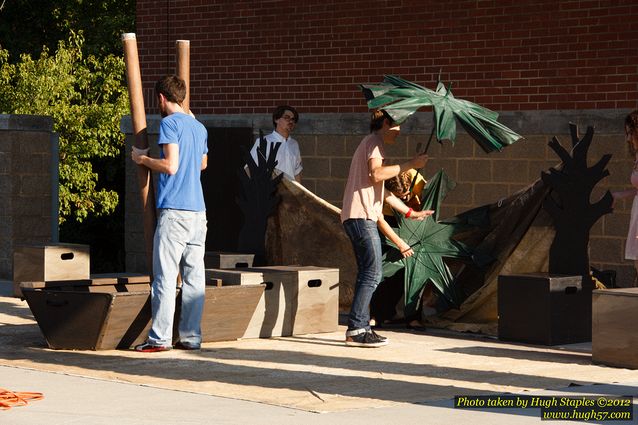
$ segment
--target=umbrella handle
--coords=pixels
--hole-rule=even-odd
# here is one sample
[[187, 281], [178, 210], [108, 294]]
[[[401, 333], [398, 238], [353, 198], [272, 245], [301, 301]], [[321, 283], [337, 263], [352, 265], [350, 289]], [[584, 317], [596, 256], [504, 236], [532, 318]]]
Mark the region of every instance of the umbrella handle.
[[422, 154], [426, 154], [427, 153], [433, 137], [435, 129], [434, 125], [433, 127], [430, 136], [426, 145], [425, 149], [422, 153]]

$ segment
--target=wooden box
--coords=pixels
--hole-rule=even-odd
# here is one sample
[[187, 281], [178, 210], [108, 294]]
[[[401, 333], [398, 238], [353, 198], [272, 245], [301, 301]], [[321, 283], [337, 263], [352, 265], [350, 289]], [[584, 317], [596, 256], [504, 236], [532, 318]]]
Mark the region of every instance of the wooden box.
[[88, 279], [90, 275], [90, 257], [88, 245], [68, 244], [57, 244], [53, 245], [21, 246], [15, 248], [13, 259], [13, 270], [14, 296], [21, 298], [20, 283], [32, 281], [51, 281], [81, 279]]
[[315, 333], [334, 332], [338, 329], [339, 274], [337, 268], [327, 268], [311, 266], [269, 266], [249, 269], [262, 271], [265, 277], [274, 272], [273, 276], [281, 275], [279, 280], [286, 300], [286, 308], [289, 313], [289, 318], [292, 335], [311, 334]]
[[592, 296], [592, 362], [624, 368], [638, 369], [638, 331], [636, 325], [638, 321], [638, 288], [618, 288], [616, 289], [594, 290]]
[[247, 330], [250, 320], [262, 297], [266, 285], [258, 284], [257, 285], [233, 286], [206, 286], [206, 296], [202, 320], [202, 341], [207, 342], [232, 340], [242, 338]]
[[[88, 350], [126, 349], [146, 341], [151, 323], [150, 286], [148, 276], [134, 275], [116, 275], [76, 281], [26, 282], [22, 287], [27, 302], [50, 348], [55, 349]], [[265, 286], [257, 284], [244, 286], [207, 286], [201, 327], [203, 342], [232, 340], [243, 337], [257, 305], [262, 297]], [[178, 337], [178, 328], [181, 306], [181, 296], [178, 290], [173, 332], [174, 342]]]
[[499, 339], [504, 340], [536, 344], [555, 345], [591, 341], [591, 290], [583, 290], [581, 276], [563, 276], [538, 273], [539, 274], [502, 275], [498, 276], [498, 327]]
[[207, 269], [205, 271], [205, 276], [207, 284], [209, 284], [213, 281], [218, 280], [222, 280], [222, 285], [258, 285], [264, 283], [264, 278], [263, 273], [256, 271], [252, 271], [241, 269]]
[[127, 348], [145, 341], [150, 327], [151, 314], [150, 299], [150, 287], [146, 286], [145, 290], [130, 292], [118, 292], [114, 285], [102, 285], [103, 292], [91, 292], [87, 290], [60, 290], [23, 288], [24, 296], [50, 348], [55, 349], [86, 350], [100, 350], [120, 348]]
[[232, 270], [206, 269], [206, 275], [207, 283], [212, 279], [221, 279], [222, 287], [263, 285], [262, 294], [251, 314], [249, 322], [242, 337], [247, 338], [266, 338], [274, 336], [288, 336], [292, 335], [291, 315], [292, 299], [296, 297], [296, 285], [287, 284], [284, 288], [285, 275], [277, 271], [252, 269], [248, 270]]
[[227, 252], [215, 251], [210, 251], [205, 253], [205, 267], [215, 269], [230, 269], [248, 267], [252, 267], [254, 258], [254, 254], [248, 254]]
[[36, 282], [21, 282], [20, 288], [42, 289], [64, 291], [91, 292], [127, 292], [144, 291], [151, 287], [151, 276], [133, 273], [115, 273], [113, 274], [99, 274], [93, 275], [88, 279], [64, 280], [58, 281]]

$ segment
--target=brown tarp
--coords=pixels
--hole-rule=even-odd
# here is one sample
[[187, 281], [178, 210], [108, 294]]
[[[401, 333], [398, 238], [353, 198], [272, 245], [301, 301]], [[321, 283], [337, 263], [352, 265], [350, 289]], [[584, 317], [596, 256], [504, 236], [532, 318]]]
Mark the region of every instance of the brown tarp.
[[[542, 201], [549, 192], [548, 186], [539, 180], [522, 190], [483, 208], [488, 208], [489, 225], [475, 228], [458, 235], [457, 239], [475, 248], [484, 254], [491, 255], [495, 260], [483, 269], [467, 264], [457, 268], [457, 285], [466, 298], [458, 309], [453, 309], [425, 318], [429, 325], [459, 330], [496, 334], [497, 314], [496, 292], [498, 275], [547, 271], [549, 247], [553, 239], [554, 232], [550, 217], [541, 209]], [[336, 267], [340, 269], [340, 306], [345, 309], [351, 303], [356, 275], [356, 264], [350, 242], [340, 222], [340, 210], [295, 182], [283, 180], [277, 189], [282, 201], [269, 219], [266, 236], [267, 261], [271, 264], [294, 264]], [[476, 210], [472, 210], [443, 221], [461, 221], [471, 219]]]

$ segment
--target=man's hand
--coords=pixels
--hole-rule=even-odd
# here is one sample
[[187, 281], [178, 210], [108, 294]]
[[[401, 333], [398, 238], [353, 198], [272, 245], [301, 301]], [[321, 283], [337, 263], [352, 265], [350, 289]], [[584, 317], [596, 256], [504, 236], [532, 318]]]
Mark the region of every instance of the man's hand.
[[413, 249], [406, 243], [401, 239], [399, 243], [397, 245], [403, 258], [411, 257], [414, 253]]
[[418, 169], [423, 168], [428, 160], [428, 155], [424, 154], [419, 154], [410, 160], [411, 166], [410, 168]]
[[132, 149], [132, 159], [136, 164], [141, 165], [143, 164], [143, 158], [147, 156], [148, 156], [149, 148], [144, 149], [140, 149], [133, 146]]

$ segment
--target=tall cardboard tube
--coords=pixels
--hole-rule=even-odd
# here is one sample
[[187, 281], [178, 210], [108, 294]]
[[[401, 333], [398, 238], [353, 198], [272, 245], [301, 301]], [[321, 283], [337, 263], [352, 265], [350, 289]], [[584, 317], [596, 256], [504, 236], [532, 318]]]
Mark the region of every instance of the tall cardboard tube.
[[186, 83], [186, 96], [182, 104], [182, 107], [187, 114], [190, 110], [189, 106], [190, 94], [190, 40], [176, 40], [175, 47], [176, 45], [176, 75], [183, 79]]
[[[127, 80], [133, 129], [135, 140], [135, 147], [139, 149], [145, 149], [149, 148], [141, 75], [135, 33], [124, 33], [122, 37]], [[143, 217], [146, 263], [148, 272], [152, 274], [153, 240], [156, 223], [156, 209], [155, 196], [151, 171], [146, 166], [138, 165], [138, 180], [143, 211]]]

